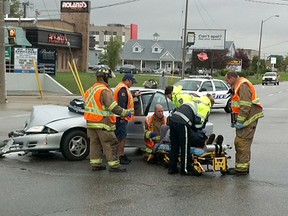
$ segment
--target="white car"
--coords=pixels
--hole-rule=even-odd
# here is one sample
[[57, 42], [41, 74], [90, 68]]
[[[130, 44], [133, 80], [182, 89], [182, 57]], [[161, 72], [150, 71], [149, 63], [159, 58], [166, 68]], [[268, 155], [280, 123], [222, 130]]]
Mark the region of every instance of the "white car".
[[279, 80], [280, 74], [279, 76], [277, 72], [267, 72], [263, 75], [262, 80], [262, 85], [266, 84], [264, 85], [270, 84], [279, 85]]
[[183, 79], [175, 83], [174, 86], [182, 86], [183, 93], [184, 92], [189, 93], [193, 93], [199, 96], [203, 96], [209, 93], [213, 96], [215, 100], [215, 105], [214, 103], [213, 109], [216, 109], [223, 108], [227, 113], [231, 113], [231, 96], [228, 92], [230, 88], [228, 84], [222, 80], [218, 79], [213, 79], [212, 77], [208, 76], [198, 76], [200, 77], [195, 77], [191, 78]]
[[[44, 105], [34, 106], [29, 119], [25, 123], [24, 127], [22, 129], [13, 131], [8, 134], [8, 138], [1, 142], [0, 143], [0, 155], [22, 151], [26, 152], [39, 153], [53, 151], [60, 151], [67, 160], [83, 160], [89, 155], [89, 140], [86, 131], [86, 122], [83, 116], [83, 106], [77, 106], [72, 112], [67, 106], [49, 105]], [[134, 104], [135, 116], [134, 120], [128, 122], [127, 146], [132, 146], [140, 148], [145, 148], [144, 137], [144, 129], [146, 116], [153, 115], [155, 104], [161, 104], [164, 109], [164, 115], [167, 117], [170, 111], [174, 109], [174, 105], [164, 94], [164, 90], [156, 89], [131, 88], [131, 92], [140, 91], [141, 95], [134, 99]], [[205, 129], [208, 136], [213, 132], [213, 124], [208, 122]], [[77, 100], [82, 105], [81, 100]]]

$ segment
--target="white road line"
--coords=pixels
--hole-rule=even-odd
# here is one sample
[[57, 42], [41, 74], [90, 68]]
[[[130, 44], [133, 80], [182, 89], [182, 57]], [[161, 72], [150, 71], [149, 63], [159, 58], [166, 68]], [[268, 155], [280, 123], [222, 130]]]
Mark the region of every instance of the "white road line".
[[264, 111], [267, 110], [271, 110], [274, 111], [272, 110], [279, 111], [287, 111], [288, 109], [288, 108], [265, 108], [264, 106]]
[[10, 116], [0, 117], [0, 120], [10, 118], [16, 118], [28, 116], [31, 114], [21, 114], [23, 115], [18, 115]]
[[275, 94], [270, 94], [267, 96], [273, 96]]

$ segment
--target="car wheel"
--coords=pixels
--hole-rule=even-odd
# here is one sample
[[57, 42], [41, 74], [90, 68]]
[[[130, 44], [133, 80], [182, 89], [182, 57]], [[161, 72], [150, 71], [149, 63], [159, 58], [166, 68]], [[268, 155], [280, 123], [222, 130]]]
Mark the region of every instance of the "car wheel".
[[279, 82], [277, 82], [277, 85], [279, 85]]
[[231, 113], [232, 112], [231, 105], [231, 99], [229, 99], [224, 109], [226, 113]]
[[264, 85], [264, 83], [261, 84]]
[[81, 160], [85, 159], [88, 155], [90, 150], [90, 147], [88, 138], [87, 134], [83, 131], [79, 130], [75, 130], [67, 133], [62, 140], [61, 145], [61, 151], [64, 157], [68, 160], [74, 161]]

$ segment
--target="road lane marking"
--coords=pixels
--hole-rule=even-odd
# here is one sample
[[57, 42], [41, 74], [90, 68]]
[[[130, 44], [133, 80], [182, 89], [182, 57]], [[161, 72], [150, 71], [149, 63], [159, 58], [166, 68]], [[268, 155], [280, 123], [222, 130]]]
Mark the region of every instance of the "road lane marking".
[[275, 111], [273, 110], [278, 111], [287, 111], [288, 109], [288, 108], [265, 108], [267, 107], [263, 108], [264, 112], [266, 110], [270, 110]]
[[10, 116], [0, 117], [0, 120], [4, 119], [13, 118], [18, 118], [28, 116], [31, 114], [20, 114], [22, 115], [18, 115]]

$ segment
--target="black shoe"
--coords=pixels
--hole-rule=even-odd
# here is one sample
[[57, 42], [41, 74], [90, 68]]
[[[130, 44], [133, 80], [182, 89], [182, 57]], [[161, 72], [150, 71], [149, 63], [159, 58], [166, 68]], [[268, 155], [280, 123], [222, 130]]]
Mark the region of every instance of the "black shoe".
[[114, 167], [110, 167], [109, 171], [112, 172], [126, 172], [127, 170], [127, 169], [120, 166], [119, 167], [115, 167], [114, 169]]
[[218, 135], [215, 140], [215, 143], [219, 145], [223, 145], [222, 144], [224, 140], [224, 137], [222, 135]]
[[106, 166], [102, 165], [98, 165], [100, 166], [92, 166], [92, 171], [95, 171], [106, 170]]
[[177, 168], [175, 168], [169, 169], [168, 167], [168, 174], [177, 174], [179, 172]]
[[226, 173], [228, 175], [248, 175], [249, 173], [249, 171], [238, 171], [234, 169], [236, 168], [229, 168]]
[[120, 164], [124, 165], [128, 165], [131, 161], [132, 160], [128, 161], [130, 160], [126, 160], [128, 159], [124, 157], [126, 156], [121, 156], [119, 157], [120, 163]]
[[129, 164], [132, 160], [127, 157], [128, 156], [124, 154], [124, 158], [128, 161], [129, 161]]
[[207, 141], [207, 145], [212, 144], [214, 142], [215, 138], [215, 134], [211, 134], [208, 139]]

